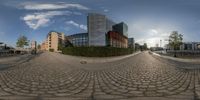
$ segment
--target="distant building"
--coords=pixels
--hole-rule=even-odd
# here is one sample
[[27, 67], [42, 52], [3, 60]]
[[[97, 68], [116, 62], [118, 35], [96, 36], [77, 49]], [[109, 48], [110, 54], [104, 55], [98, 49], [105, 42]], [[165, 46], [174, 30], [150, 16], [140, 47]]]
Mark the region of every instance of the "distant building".
[[[89, 13], [87, 17], [87, 21], [88, 33], [79, 33], [67, 36], [64, 35], [64, 33], [61, 33], [53, 31], [49, 32], [47, 36], [47, 39], [42, 43], [41, 48], [43, 50], [48, 50], [53, 49], [54, 51], [58, 51], [59, 46], [65, 47], [72, 46], [77, 46], [75, 47], [84, 46], [108, 46], [108, 45], [112, 47], [127, 48], [128, 46], [128, 35], [127, 30], [128, 32], [128, 26], [123, 22], [117, 24], [111, 20], [106, 17], [105, 15], [94, 13]], [[134, 39], [133, 39], [131, 48], [132, 47], [134, 47]]]
[[15, 49], [14, 48], [10, 46], [6, 46], [8, 45], [3, 43], [3, 42], [0, 42], [0, 51], [3, 50]]
[[106, 34], [107, 32], [112, 30], [112, 25], [114, 25], [114, 22], [110, 21], [112, 20], [106, 19], [108, 18], [104, 15], [95, 13], [89, 13], [87, 18], [89, 19], [87, 19], [88, 23], [87, 21], [88, 28], [89, 46], [106, 46]]
[[127, 34], [128, 28], [127, 24], [126, 24], [123, 22], [120, 23], [115, 25], [113, 25], [112, 29], [113, 27], [113, 31], [115, 31], [127, 37], [128, 37], [128, 32]]
[[159, 47], [159, 44], [156, 44], [156, 47]]
[[180, 50], [200, 50], [200, 42], [182, 42], [184, 43], [180, 46]]
[[117, 24], [111, 20], [107, 18], [106, 21], [106, 32], [111, 31], [113, 31], [113, 25]]
[[48, 50], [52, 49], [56, 52], [60, 50], [58, 50], [59, 46], [63, 46], [62, 47], [65, 45], [64, 42], [65, 44], [64, 40], [65, 42], [65, 37], [64, 33], [54, 32], [56, 31], [52, 31], [48, 33], [47, 38], [45, 42], [45, 46], [46, 50]]
[[36, 49], [37, 43], [36, 41], [32, 41], [31, 44], [31, 48], [32, 50]]
[[[70, 43], [72, 43], [67, 45], [71, 45], [72, 44], [72, 46], [77, 46], [77, 47], [80, 47], [80, 46], [88, 46], [88, 33], [78, 33], [78, 34], [74, 34], [69, 36], [66, 36], [67, 40], [69, 40]], [[66, 45], [66, 46], [68, 46]], [[67, 44], [67, 43], [66, 43]]]
[[128, 47], [130, 48], [134, 48], [135, 50], [135, 43], [134, 38], [128, 38]]
[[125, 36], [114, 31], [109, 31], [107, 34], [107, 45], [113, 47], [123, 48], [127, 48], [128, 46], [128, 38]]
[[141, 47], [142, 46], [138, 43], [135, 43], [135, 50], [138, 51], [136, 50], [141, 50], [140, 46]]
[[42, 51], [46, 50], [46, 42], [44, 41], [41, 45], [41, 46], [40, 50], [44, 50]]
[[153, 51], [161, 51], [165, 49], [161, 47], [160, 47], [150, 47], [150, 50]]
[[5, 49], [5, 46], [3, 44], [5, 43], [1, 42], [0, 43], [0, 51]]

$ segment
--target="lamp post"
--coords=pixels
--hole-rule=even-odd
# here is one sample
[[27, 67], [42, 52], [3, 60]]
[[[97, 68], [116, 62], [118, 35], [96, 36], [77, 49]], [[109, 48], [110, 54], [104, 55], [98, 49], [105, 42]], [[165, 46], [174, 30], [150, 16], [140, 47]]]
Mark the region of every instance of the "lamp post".
[[34, 45], [35, 43], [35, 48], [34, 52], [36, 55], [37, 51], [37, 49], [36, 45], [37, 47], [37, 42], [35, 40], [34, 43], [35, 41]]
[[162, 40], [160, 38], [160, 47], [162, 47]]
[[170, 40], [169, 39], [165, 39], [163, 40], [168, 42], [168, 43], [166, 47], [166, 52], [167, 54], [167, 50], [169, 49], [169, 44]]

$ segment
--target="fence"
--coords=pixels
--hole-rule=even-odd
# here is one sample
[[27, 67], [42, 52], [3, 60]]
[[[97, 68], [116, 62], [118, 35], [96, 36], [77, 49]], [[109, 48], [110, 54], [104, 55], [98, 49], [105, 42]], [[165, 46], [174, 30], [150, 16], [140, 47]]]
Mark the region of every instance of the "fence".
[[200, 50], [178, 50], [176, 51], [172, 50], [168, 50], [167, 53], [172, 54], [176, 53], [178, 55], [195, 55], [193, 56], [198, 55], [199, 57], [200, 53]]
[[172, 55], [176, 54], [178, 56], [200, 56], [200, 50], [176, 50], [178, 51], [170, 50], [166, 50], [168, 51], [164, 50], [162, 51], [155, 51], [156, 53], [164, 55]]
[[20, 54], [25, 54], [30, 53], [30, 51], [26, 51], [14, 50], [0, 50], [0, 57], [12, 56]]

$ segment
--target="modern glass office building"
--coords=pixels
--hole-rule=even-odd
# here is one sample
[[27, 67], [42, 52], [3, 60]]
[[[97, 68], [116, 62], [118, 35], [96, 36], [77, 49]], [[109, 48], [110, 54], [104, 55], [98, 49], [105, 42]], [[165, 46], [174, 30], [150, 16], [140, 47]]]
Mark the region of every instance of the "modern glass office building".
[[128, 25], [123, 22], [120, 23], [115, 25], [113, 25], [113, 31], [115, 31], [127, 37], [128, 37], [128, 32], [127, 34], [128, 30]]
[[135, 48], [135, 43], [134, 38], [128, 38], [128, 47], [131, 48]]
[[84, 46], [88, 46], [88, 33], [78, 33], [76, 34], [72, 34], [74, 35], [67, 36], [67, 40], [68, 39], [71, 44], [72, 42], [72, 45], [77, 47]]
[[115, 23], [107, 18], [105, 15], [94, 13], [89, 13], [88, 16], [88, 32], [89, 42], [89, 46], [106, 46], [106, 34], [107, 32], [112, 30], [112, 25], [116, 24]]

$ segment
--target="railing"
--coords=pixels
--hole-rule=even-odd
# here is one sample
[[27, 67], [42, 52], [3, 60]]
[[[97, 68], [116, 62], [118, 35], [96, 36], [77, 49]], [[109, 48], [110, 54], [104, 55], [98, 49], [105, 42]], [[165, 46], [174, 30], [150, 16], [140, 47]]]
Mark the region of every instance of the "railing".
[[1, 50], [0, 53], [0, 57], [4, 56], [2, 57], [7, 56], [11, 56], [15, 54], [7, 50]]
[[26, 51], [14, 50], [0, 50], [0, 57], [2, 57], [11, 56], [24, 54], [31, 53], [30, 51]]
[[175, 53], [175, 52], [179, 54], [186, 54], [193, 55], [198, 54], [199, 55], [200, 54], [200, 50], [176, 50], [178, 51], [171, 50], [167, 50], [167, 53]]
[[189, 55], [200, 56], [200, 50], [175, 50], [177, 51], [171, 50], [164, 50], [162, 51], [155, 51], [156, 53], [163, 54], [172, 54], [172, 55], [176, 53], [177, 55], [181, 55], [181, 56], [185, 55]]

